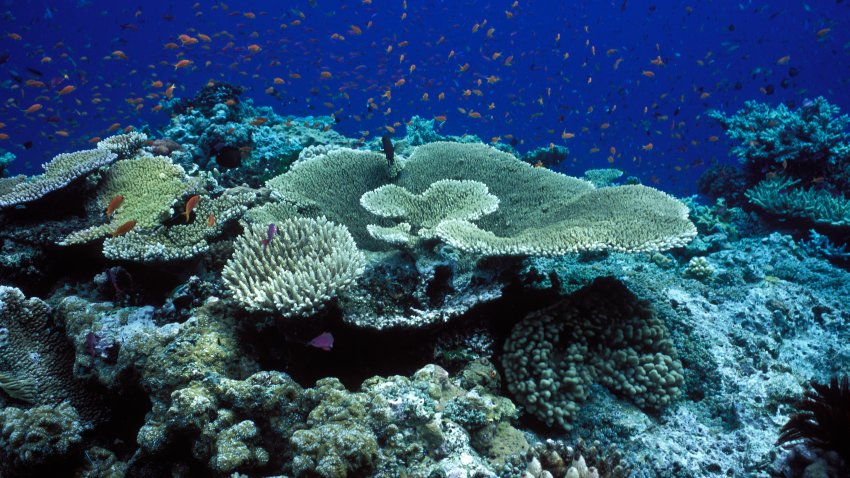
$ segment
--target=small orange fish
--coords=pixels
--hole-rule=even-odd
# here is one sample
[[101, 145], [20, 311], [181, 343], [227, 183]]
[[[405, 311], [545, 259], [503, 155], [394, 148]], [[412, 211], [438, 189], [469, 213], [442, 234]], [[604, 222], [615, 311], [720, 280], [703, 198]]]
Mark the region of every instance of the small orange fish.
[[654, 147], [653, 143], [649, 142], [648, 144], [641, 146], [642, 150], [647, 151], [651, 151]]
[[119, 50], [114, 50], [111, 55], [116, 58], [122, 60], [128, 60], [128, 57], [123, 51]]
[[111, 233], [111, 235], [113, 238], [121, 236], [129, 232], [136, 226], [137, 222], [136, 220], [130, 220], [119, 226], [118, 226], [116, 230]]
[[328, 79], [332, 78], [332, 73], [329, 71], [325, 70], [320, 73], [320, 78], [323, 79]]
[[434, 117], [435, 120], [441, 123], [446, 121], [447, 117], [446, 115], [439, 115]]
[[777, 62], [778, 65], [785, 65], [789, 63], [791, 58], [789, 54], [778, 59]]
[[262, 48], [258, 45], [256, 44], [252, 44], [247, 47], [247, 48], [250, 52], [255, 53], [260, 51], [261, 49]]
[[173, 95], [173, 92], [175, 88], [175, 85], [173, 84], [166, 89], [165, 94], [165, 95], [167, 99], [171, 99]]
[[22, 39], [21, 35], [20, 35], [16, 33], [8, 33], [7, 36], [13, 40], [18, 41]]
[[117, 195], [112, 198], [108, 205], [106, 209], [106, 215], [110, 218], [117, 208], [120, 207], [124, 200], [125, 199], [123, 195]]
[[8, 134], [4, 133], [0, 133], [0, 140], [4, 140], [9, 139], [10, 136]]
[[28, 114], [36, 112], [42, 109], [44, 105], [37, 103], [36, 103], [28, 107], [25, 111], [24, 109], [24, 113]]
[[257, 117], [249, 123], [254, 126], [259, 126], [267, 122], [269, 118], [263, 117]]
[[655, 77], [655, 73], [651, 71], [647, 70], [643, 70], [641, 74], [646, 77], [650, 78], [654, 78]]
[[154, 88], [161, 88], [163, 85], [162, 81], [158, 80], [151, 82], [151, 86]]
[[113, 124], [108, 127], [110, 128], [107, 128], [107, 132], [112, 132], [120, 128], [121, 127], [120, 123], [113, 123]]
[[664, 63], [660, 56], [657, 56], [656, 58], [650, 61], [651, 64], [655, 66], [662, 66], [665, 64]]
[[194, 63], [190, 60], [187, 59], [183, 59], [174, 64], [174, 69], [176, 70], [182, 68], [184, 68]]
[[816, 36], [819, 38], [821, 38], [828, 34], [831, 30], [831, 28], [824, 28], [822, 29], [821, 29], [816, 32]]
[[562, 133], [561, 138], [567, 140], [565, 139], [570, 139], [575, 137], [575, 135], [576, 134], [567, 132], [564, 130]]
[[191, 211], [196, 207], [200, 200], [200, 195], [192, 195], [188, 200], [185, 207], [185, 211], [183, 214], [187, 223], [189, 222]]
[[276, 85], [280, 85], [284, 83], [284, 81], [283, 79], [279, 77], [275, 77], [272, 82]]
[[215, 216], [212, 214], [210, 214], [207, 219], [207, 226], [209, 227], [213, 227], [215, 224]]

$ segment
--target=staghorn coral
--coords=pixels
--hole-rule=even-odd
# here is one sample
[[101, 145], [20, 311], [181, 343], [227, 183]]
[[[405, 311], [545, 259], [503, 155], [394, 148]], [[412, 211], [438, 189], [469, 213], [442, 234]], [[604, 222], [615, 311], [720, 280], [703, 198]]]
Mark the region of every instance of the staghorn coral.
[[763, 181], [746, 191], [745, 195], [751, 202], [772, 214], [806, 220], [819, 224], [844, 227], [850, 226], [850, 200], [846, 199], [840, 195], [835, 195], [823, 190], [795, 187], [801, 181], [784, 176], [778, 176]]
[[105, 149], [94, 149], [68, 153], [63, 153], [56, 156], [49, 162], [42, 165], [45, 173], [27, 178], [26, 182], [15, 179], [5, 180], [2, 189], [6, 191], [0, 196], [0, 208], [15, 206], [31, 202], [39, 199], [51, 192], [62, 189], [76, 179], [86, 176], [99, 168], [110, 164], [117, 159], [117, 155]]
[[590, 392], [590, 386], [595, 382], [627, 397], [641, 408], [657, 409], [671, 402], [677, 395], [684, 379], [683, 371], [666, 328], [649, 309], [615, 279], [596, 279], [593, 284], [551, 307], [530, 314], [515, 326], [505, 344], [502, 360], [508, 388], [529, 413], [548, 425], [571, 430], [571, 421]]
[[364, 270], [365, 259], [345, 227], [331, 222], [323, 217], [317, 219], [305, 218], [293, 218], [275, 226], [278, 235], [269, 236], [268, 228], [251, 224], [235, 243], [236, 250], [222, 272], [225, 284], [237, 301], [249, 310], [281, 313], [285, 316], [308, 316], [317, 312], [330, 300], [349, 287]]
[[[189, 260], [209, 250], [211, 239], [222, 234], [224, 228], [240, 217], [257, 199], [257, 191], [246, 188], [232, 188], [217, 197], [203, 196], [194, 211], [194, 218], [187, 224], [181, 221], [175, 224], [160, 227], [150, 231], [133, 230], [122, 236], [105, 239], [102, 253], [108, 258], [144, 262], [163, 262]], [[209, 224], [211, 215], [213, 225]]]
[[135, 220], [137, 230], [154, 228], [173, 215], [172, 207], [192, 186], [183, 169], [179, 166], [172, 164], [168, 158], [148, 156], [136, 159], [121, 160], [112, 165], [104, 175], [98, 187], [97, 193], [89, 208], [97, 214], [102, 214], [114, 196], [124, 196], [121, 206], [116, 209], [107, 223], [94, 226], [70, 234], [59, 244], [66, 245], [83, 243], [103, 237], [128, 221]]
[[[719, 121], [731, 139], [739, 141], [732, 149], [732, 153], [740, 159], [752, 180], [761, 179], [766, 172], [782, 170], [791, 177], [807, 181], [824, 176], [833, 180], [845, 174], [843, 169], [850, 159], [850, 134], [845, 131], [850, 124], [850, 117], [839, 114], [839, 107], [829, 104], [822, 96], [811, 101], [807, 101], [798, 110], [791, 110], [783, 103], [772, 109], [768, 104], [751, 101], [746, 102], [744, 108], [731, 117], [714, 110], [708, 115]], [[850, 177], [842, 177], [839, 189], [846, 189]]]

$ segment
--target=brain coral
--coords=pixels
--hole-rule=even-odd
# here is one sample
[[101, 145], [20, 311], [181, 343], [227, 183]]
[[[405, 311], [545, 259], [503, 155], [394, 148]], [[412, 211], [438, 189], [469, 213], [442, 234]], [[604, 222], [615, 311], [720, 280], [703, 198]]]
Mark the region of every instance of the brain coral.
[[310, 218], [293, 218], [275, 226], [278, 234], [270, 238], [268, 228], [260, 225], [250, 225], [236, 241], [235, 251], [222, 273], [225, 284], [237, 301], [249, 310], [281, 313], [285, 316], [308, 316], [314, 314], [331, 299], [350, 286], [364, 270], [365, 259], [345, 227], [321, 217], [316, 219]]
[[629, 399], [642, 408], [657, 409], [671, 402], [677, 395], [684, 379], [683, 371], [666, 328], [660, 320], [619, 282], [610, 278], [596, 280], [593, 284], [552, 307], [532, 313], [515, 326], [504, 347], [503, 363], [508, 389], [530, 413], [551, 427], [556, 425], [569, 430], [571, 421], [590, 392], [591, 384], [598, 383]]

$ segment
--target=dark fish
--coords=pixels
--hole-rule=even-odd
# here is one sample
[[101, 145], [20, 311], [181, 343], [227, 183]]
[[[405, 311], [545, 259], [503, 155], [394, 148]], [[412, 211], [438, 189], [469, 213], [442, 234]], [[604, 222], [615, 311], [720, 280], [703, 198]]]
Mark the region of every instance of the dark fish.
[[10, 53], [9, 52], [5, 52], [2, 54], [0, 54], [0, 64], [3, 64], [7, 62], [10, 57]]
[[788, 75], [791, 77], [796, 77], [799, 73], [799, 69], [793, 66], [788, 69]]
[[125, 23], [120, 25], [121, 30], [138, 31], [139, 29], [139, 25], [132, 23]]
[[241, 151], [237, 148], [233, 146], [223, 146], [217, 149], [216, 158], [216, 163], [223, 168], [235, 168], [241, 166]]
[[33, 146], [33, 142], [31, 141], [26, 141], [22, 143], [22, 146], [27, 150], [31, 149]]
[[389, 166], [392, 166], [394, 162], [394, 147], [391, 140], [389, 134], [384, 134], [381, 139], [383, 151], [385, 155], [388, 162]]
[[40, 77], [44, 76], [42, 75], [44, 74], [40, 71], [34, 68], [29, 67], [25, 67], [27, 71], [28, 71], [34, 75]]

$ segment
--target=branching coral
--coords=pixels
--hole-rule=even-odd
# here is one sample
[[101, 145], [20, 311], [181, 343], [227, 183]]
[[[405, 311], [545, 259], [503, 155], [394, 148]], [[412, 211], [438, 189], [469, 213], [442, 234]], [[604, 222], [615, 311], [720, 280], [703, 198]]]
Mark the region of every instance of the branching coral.
[[307, 218], [294, 218], [276, 226], [270, 235], [269, 228], [251, 224], [236, 242], [236, 251], [222, 272], [224, 282], [237, 301], [249, 310], [281, 313], [285, 316], [308, 316], [315, 313], [329, 301], [350, 286], [363, 271], [365, 259], [345, 227], [331, 222], [322, 217], [317, 219]]

